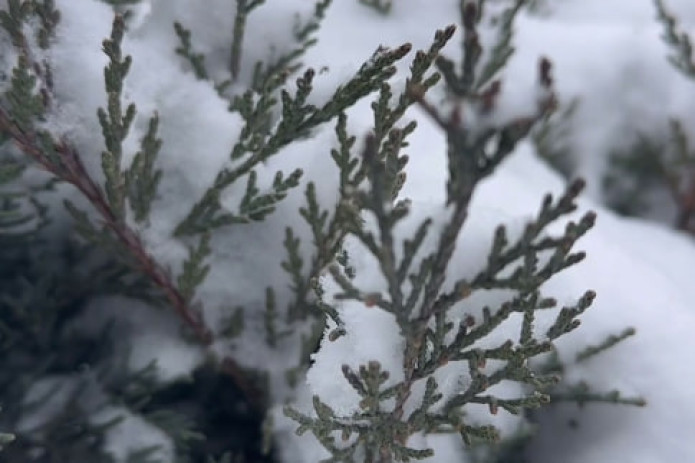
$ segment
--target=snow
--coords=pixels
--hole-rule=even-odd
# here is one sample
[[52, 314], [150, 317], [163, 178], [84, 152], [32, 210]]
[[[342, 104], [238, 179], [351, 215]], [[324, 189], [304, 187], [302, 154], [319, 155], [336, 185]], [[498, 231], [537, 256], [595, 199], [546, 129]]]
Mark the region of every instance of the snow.
[[110, 335], [116, 339], [127, 338], [129, 343], [117, 343], [115, 356], [125, 358], [130, 371], [140, 371], [153, 362], [157, 364], [156, 373], [159, 380], [166, 383], [188, 378], [190, 373], [205, 361], [205, 355], [200, 346], [193, 342], [178, 342], [180, 327], [178, 320], [172, 313], [159, 307], [154, 307], [138, 300], [119, 296], [106, 296], [92, 299], [84, 311], [67, 329], [67, 337], [73, 333], [96, 337], [101, 335], [108, 327]]
[[[371, 361], [379, 361], [382, 370], [392, 372], [388, 380], [383, 384], [384, 388], [397, 384], [403, 380], [402, 365], [404, 343], [394, 316], [384, 311], [367, 307], [354, 301], [344, 303], [339, 310], [347, 334], [332, 342], [325, 342], [323, 347], [313, 356], [314, 363], [308, 374], [307, 379], [313, 393], [322, 397], [331, 397], [330, 405], [339, 415], [346, 416], [358, 411], [361, 398], [347, 381], [335, 381], [342, 376], [341, 367], [346, 364], [355, 372], [359, 371], [359, 367]], [[330, 323], [326, 330], [326, 337], [335, 327], [335, 323]]]
[[[669, 66], [661, 28], [650, 0], [548, 0], [543, 15], [521, 14], [516, 23], [515, 54], [502, 74], [502, 100], [492, 123], [533, 112], [538, 95], [536, 66], [540, 56], [550, 57], [560, 102], [580, 98], [571, 139], [574, 162], [589, 184], [579, 208], [598, 212], [597, 226], [577, 245], [589, 255], [585, 261], [548, 281], [543, 291], [570, 305], [589, 288], [599, 294], [593, 306], [582, 317], [582, 328], [558, 340], [558, 353], [569, 365], [565, 379], [568, 385], [585, 380], [597, 391], [620, 390], [624, 395], [645, 397], [647, 408], [606, 405], [555, 405], [537, 413], [539, 428], [529, 450], [528, 460], [540, 463], [695, 461], [695, 445], [690, 438], [695, 410], [695, 371], [692, 365], [695, 287], [691, 280], [695, 251], [692, 239], [663, 225], [619, 217], [602, 206], [601, 182], [610, 152], [628, 146], [638, 133], [663, 134], [669, 117], [695, 121], [695, 86]], [[301, 239], [305, 262], [311, 255], [311, 232], [296, 212], [304, 203], [304, 184], [315, 181], [320, 204], [327, 209], [336, 201], [338, 176], [328, 151], [336, 145], [333, 122], [316, 130], [311, 137], [288, 146], [257, 169], [259, 187], [268, 187], [278, 169], [288, 174], [297, 166], [304, 170], [303, 185], [289, 194], [280, 211], [261, 224], [250, 224], [213, 235], [210, 274], [198, 293], [207, 323], [217, 332], [236, 307], [245, 307], [245, 331], [238, 339], [217, 341], [208, 351], [180, 340], [176, 318], [142, 303], [118, 297], [95, 298], [74, 329], [94, 333], [115, 319], [117, 332], [128, 339], [128, 366], [134, 371], [156, 360], [159, 381], [168, 382], [187, 376], [211, 355], [232, 357], [246, 367], [265, 366], [270, 373], [276, 441], [285, 463], [317, 461], [328, 456], [309, 434], [294, 437], [295, 423], [281, 415], [284, 401], [311, 415], [311, 394], [317, 394], [340, 414], [348, 415], [357, 408], [358, 396], [341, 375], [341, 364], [356, 368], [374, 359], [391, 372], [388, 385], [402, 379], [402, 338], [392, 315], [348, 301], [338, 305], [347, 334], [333, 342], [324, 339], [313, 364], [297, 391], [286, 386], [284, 372], [298, 363], [300, 338], [309, 328], [302, 324], [274, 350], [264, 343], [264, 289], [272, 285], [280, 302], [291, 297], [287, 276], [279, 267], [286, 253], [282, 243], [285, 227], [291, 226]], [[215, 81], [225, 80], [234, 14], [233, 1], [210, 0], [206, 8], [183, 0], [143, 0], [132, 18], [122, 49], [134, 59], [122, 99], [138, 103], [138, 115], [125, 145], [124, 164], [131, 160], [155, 110], [159, 115], [163, 145], [157, 166], [165, 172], [149, 223], [137, 226], [148, 251], [168, 272], [178, 273], [192, 241], [171, 237], [175, 227], [222, 169], [233, 165], [228, 156], [243, 126], [240, 116], [227, 111], [228, 103], [207, 82], [199, 81], [174, 51], [178, 43], [171, 23], [177, 20], [192, 31], [195, 51], [204, 53]], [[101, 41], [109, 35], [113, 10], [98, 0], [58, 0], [62, 18], [51, 56], [58, 106], [46, 124], [76, 145], [90, 173], [101, 179], [100, 152], [104, 149], [95, 111], [105, 103]], [[408, 41], [417, 49], [428, 47], [435, 32], [458, 18], [454, 1], [398, 0], [388, 16], [379, 15], [355, 1], [335, 0], [319, 33], [319, 43], [308, 51], [303, 61], [318, 69], [310, 102], [321, 105], [381, 45], [393, 47]], [[521, 143], [515, 153], [477, 190], [445, 284], [474, 274], [484, 266], [495, 226], [504, 222], [513, 237], [536, 212], [545, 193], [561, 194], [566, 183], [541, 162], [530, 143]], [[420, 109], [412, 108], [405, 118], [418, 121], [418, 130], [410, 137], [408, 179], [401, 195], [412, 200], [412, 214], [396, 231], [397, 239], [407, 238], [424, 217], [433, 217], [435, 230], [449, 215], [445, 206], [446, 142], [439, 128]], [[289, 0], [256, 10], [250, 16], [240, 79], [230, 91], [241, 91], [248, 83], [253, 62], [290, 51], [295, 12], [305, 19], [311, 16], [313, 1]], [[130, 416], [108, 435], [106, 447], [119, 459], [142, 442], [163, 442], [163, 457], [172, 455], [167, 439], [137, 416]], [[347, 242], [359, 288], [385, 293], [384, 282], [373, 257], [354, 241]], [[457, 436], [418, 436], [409, 444], [436, 449], [432, 462], [469, 461]], [[630, 326], [637, 328], [637, 335], [595, 358], [574, 364], [576, 352]], [[484, 406], [466, 408], [473, 422], [498, 425], [504, 437], [515, 434], [523, 420], [502, 411], [493, 417]], [[507, 300], [509, 293], [492, 291], [477, 295], [455, 309], [451, 316], [481, 318], [480, 308]], [[466, 369], [452, 363], [435, 374], [445, 398], [454, 394], [470, 381]], [[348, 111], [348, 130], [358, 137], [357, 150], [374, 119], [367, 98]], [[671, 0], [666, 3], [686, 31], [695, 32], [695, 2]], [[61, 383], [73, 388], [73, 378], [46, 378], [27, 392], [27, 402]], [[518, 320], [510, 320], [483, 342], [493, 345], [518, 334]], [[225, 191], [221, 205], [234, 212], [246, 185], [238, 183]], [[47, 409], [22, 421], [27, 430], [56, 411], [61, 395]], [[503, 397], [517, 397], [524, 392], [517, 384], [502, 384], [493, 391]], [[399, 63], [393, 88], [402, 88], [411, 56]], [[446, 56], [460, 58], [460, 30], [445, 49]], [[0, 53], [2, 72], [13, 56]], [[431, 235], [424, 247], [431, 250], [437, 243]], [[684, 124], [689, 134], [695, 138], [695, 125]], [[337, 292], [326, 277], [328, 296]], [[62, 189], [60, 195], [75, 198], [75, 193]], [[556, 224], [551, 230], [558, 234], [565, 224]], [[495, 38], [485, 30], [484, 41]], [[423, 392], [419, 383], [413, 397]]]
[[[33, 413], [23, 416], [14, 430], [21, 433], [33, 433], [36, 438], [48, 432], [55, 432], [55, 428], [60, 426], [63, 421], [73, 417], [75, 408], [82, 410], [89, 414], [89, 421], [94, 427], [105, 427], [105, 437], [103, 450], [112, 457], [115, 463], [124, 463], [129, 461], [129, 454], [152, 448], [151, 458], [160, 458], [164, 461], [171, 461], [174, 454], [173, 444], [169, 436], [153, 424], [148, 422], [141, 416], [134, 414], [125, 407], [110, 405], [106, 395], [97, 382], [93, 373], [86, 368], [81, 375], [53, 375], [42, 378], [31, 385], [25, 394], [24, 401], [27, 407], [33, 409]], [[38, 456], [47, 450], [36, 444], [33, 450]]]
[[168, 436], [160, 429], [138, 416], [130, 413], [126, 407], [108, 406], [94, 414], [92, 420], [96, 426], [108, 423], [115, 419], [119, 420], [115, 425], [107, 428], [104, 449], [117, 463], [125, 463], [130, 460], [129, 456], [144, 449], [153, 448], [150, 458], [161, 461], [173, 461], [175, 453], [173, 444]]
[[48, 376], [40, 379], [29, 387], [23, 399], [24, 404], [36, 408], [35, 412], [30, 415], [23, 416], [17, 426], [17, 431], [22, 432], [38, 429], [45, 423], [53, 420], [61, 414], [64, 410], [65, 403], [73, 398], [78, 389], [79, 385], [77, 379], [61, 376]]

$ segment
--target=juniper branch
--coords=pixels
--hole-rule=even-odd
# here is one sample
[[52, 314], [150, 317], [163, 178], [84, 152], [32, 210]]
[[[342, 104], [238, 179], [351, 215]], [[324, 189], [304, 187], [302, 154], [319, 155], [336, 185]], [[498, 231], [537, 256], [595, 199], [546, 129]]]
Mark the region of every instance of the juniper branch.
[[663, 23], [664, 29], [663, 37], [665, 41], [671, 48], [673, 53], [669, 58], [671, 64], [689, 78], [695, 79], [695, 59], [692, 42], [689, 36], [685, 33], [678, 30], [676, 18], [668, 12], [663, 0], [655, 0], [655, 4], [657, 9], [658, 19]]
[[[7, 134], [17, 148], [39, 166], [59, 179], [73, 185], [88, 201], [100, 216], [104, 227], [131, 257], [134, 267], [148, 278], [162, 293], [184, 325], [189, 328], [204, 346], [212, 343], [212, 333], [206, 326], [199, 311], [190, 305], [168, 273], [147, 251], [136, 232], [122, 220], [121, 200], [114, 196], [116, 190], [112, 189], [111, 198], [88, 173], [77, 150], [64, 138], [55, 139], [50, 133], [35, 128], [34, 123], [44, 113], [48, 97], [43, 97], [43, 107], [37, 105], [34, 113], [18, 119], [13, 113], [14, 106], [6, 107], [5, 99], [0, 106], [0, 133]], [[104, 45], [112, 57], [112, 69], [106, 72], [107, 87], [115, 94], [120, 93], [123, 70], [127, 70], [127, 60], [121, 60], [118, 45], [122, 31], [117, 16], [111, 40]], [[25, 84], [36, 78], [30, 71], [41, 72], [41, 68], [24, 55], [15, 71], [24, 73], [8, 94], [10, 103], [21, 96], [18, 91], [24, 87], [23, 94], [29, 102], [36, 98], [33, 86]], [[224, 370], [234, 377], [241, 389], [248, 395], [250, 404], [255, 405], [253, 392], [233, 360], [227, 358]], [[117, 109], [118, 101], [111, 100], [112, 123], [121, 113]], [[129, 125], [133, 115], [132, 110], [124, 116], [123, 127]], [[79, 216], [80, 211], [66, 203], [68, 210]], [[154, 140], [146, 140], [144, 150], [148, 150], [147, 145], [157, 146]], [[144, 172], [151, 172], [149, 161], [145, 160]], [[48, 92], [49, 88], [41, 87], [38, 92]], [[109, 124], [108, 128], [119, 128]], [[150, 130], [149, 135], [153, 136], [154, 131]], [[112, 144], [113, 149], [118, 148]]]
[[[395, 71], [393, 64], [404, 56], [410, 49], [410, 44], [405, 44], [393, 50], [379, 50], [372, 59], [363, 65], [355, 76], [346, 84], [338, 88], [329, 102], [319, 108], [306, 104], [306, 98], [311, 90], [311, 85], [315, 72], [309, 68], [297, 81], [298, 90], [293, 98], [288, 92], [283, 92], [282, 102], [283, 118], [276, 128], [266, 139], [260, 140], [249, 156], [233, 169], [224, 169], [219, 172], [213, 184], [193, 207], [190, 212], [176, 228], [175, 235], [180, 236], [198, 233], [237, 222], [232, 214], [221, 214], [219, 200], [222, 191], [237, 180], [248, 175], [260, 163], [265, 161], [291, 142], [308, 134], [310, 130], [332, 119], [363, 97], [379, 88], [382, 82], [392, 76]], [[234, 151], [234, 157], [241, 158], [250, 148], [245, 147], [239, 152]], [[296, 171], [292, 176], [298, 181], [301, 171]]]
[[233, 81], [237, 81], [240, 71], [240, 64], [243, 46], [243, 42], [247, 18], [254, 9], [263, 4], [266, 0], [236, 0], [236, 13], [233, 30], [233, 38], [232, 42], [229, 67]]

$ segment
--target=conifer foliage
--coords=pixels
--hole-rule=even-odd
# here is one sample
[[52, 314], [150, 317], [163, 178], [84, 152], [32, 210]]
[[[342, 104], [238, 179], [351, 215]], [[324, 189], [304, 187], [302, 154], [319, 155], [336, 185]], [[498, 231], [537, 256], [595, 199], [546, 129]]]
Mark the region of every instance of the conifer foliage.
[[[675, 228], [695, 235], [695, 155], [689, 135], [689, 127], [685, 127], [683, 121], [671, 117], [667, 124], [666, 134], [640, 134], [636, 142], [627, 149], [614, 153], [611, 160], [614, 168], [605, 178], [605, 186], [608, 202], [621, 213], [632, 215], [651, 215], [655, 206], [650, 198], [664, 191], [668, 197], [672, 212], [671, 224]], [[677, 19], [669, 12], [666, 2], [655, 0], [657, 17], [664, 27], [662, 37], [670, 52], [668, 59], [676, 71], [695, 83], [695, 60], [691, 38], [687, 33], [680, 31]]]
[[[553, 361], [554, 341], [576, 328], [595, 296], [590, 289], [565, 306], [542, 293], [545, 282], [585, 258], [574, 244], [593, 227], [595, 213], [571, 218], [584, 182], [574, 181], [562, 196], [539, 198], [540, 210], [518, 234], [500, 225], [492, 236], [485, 265], [464, 278], [451, 272], [466, 225], [476, 190], [556, 106], [550, 62], [541, 57], [537, 68], [538, 100], [528, 114], [500, 121], [493, 118], [502, 94], [501, 74], [511, 54], [514, 18], [526, 6], [524, 0], [489, 7], [485, 1], [460, 0], [458, 23], [434, 32], [430, 47], [416, 51], [407, 43], [391, 48], [382, 46], [323, 101], [313, 93], [321, 72], [302, 63], [332, 1], [318, 0], [308, 17], [296, 21], [292, 46], [248, 66], [246, 36], [248, 19], [267, 4], [262, 0], [236, 0], [225, 64], [212, 63], [183, 19], [170, 26], [178, 45], [172, 52], [198, 85], [209, 87], [238, 123], [235, 140], [210, 181], [176, 207], [179, 217], [168, 227], [160, 215], [176, 181], [162, 127], [171, 121], [150, 101], [132, 101], [127, 85], [135, 64], [126, 41], [139, 1], [105, 1], [114, 12], [110, 34], [103, 41], [103, 103], [93, 117], [101, 132], [100, 153], [55, 122], [67, 101], [56, 89], [54, 46], [62, 14], [53, 0], [10, 0], [0, 4], [0, 62], [11, 62], [11, 72], [0, 86], [0, 339], [0, 428], [16, 438], [3, 452], [3, 461], [79, 462], [211, 462], [280, 461], [286, 453], [276, 438], [279, 407], [298, 434], [311, 433], [331, 462], [397, 462], [437, 457], [435, 448], [417, 443], [423, 435], [457, 434], [470, 452], [483, 447], [485, 460], [502, 462], [499, 430], [470, 417], [471, 406], [523, 416], [553, 399], [641, 404], [641, 399], [592, 392], [586, 384], [569, 388], [559, 385], [563, 366]], [[315, 392], [308, 408], [301, 405], [307, 378], [321, 373], [324, 352], [358, 333], [344, 318], [346, 308], [386, 314], [399, 341], [388, 364], [373, 358], [360, 365], [340, 364], [334, 382], [346, 384], [360, 400], [353, 409], [337, 408], [330, 397]], [[412, 109], [425, 112], [445, 137], [448, 169], [442, 217], [413, 215], [416, 203], [403, 195], [409, 139], [418, 128], [407, 116]], [[133, 368], [134, 333], [160, 331], [171, 347], [195, 357], [185, 374], [164, 380], [157, 360]], [[307, 165], [275, 168], [287, 150], [312, 140], [325, 126], [333, 129], [334, 146], [321, 147], [336, 174], [331, 201]], [[265, 270], [269, 279], [239, 292], [213, 282], [255, 270], [232, 247], [240, 242], [260, 255], [269, 236], [283, 255]], [[370, 97], [373, 119], [369, 133], [351, 133], [350, 110]], [[498, 290], [505, 300], [485, 307], [479, 317], [467, 313], [479, 296]], [[359, 0], [366, 11], [388, 18], [396, 2]], [[587, 359], [635, 333], [628, 330], [586, 350]], [[494, 13], [496, 39], [484, 48], [480, 27]], [[519, 385], [519, 396], [497, 396], [494, 387], [507, 381]], [[455, 392], [441, 388], [442, 377], [453, 372], [463, 380]], [[156, 436], [119, 445], [118, 434]], [[499, 340], [499, 332], [511, 322], [517, 324], [512, 338]], [[566, 224], [562, 233], [549, 234], [547, 228], [560, 221]], [[365, 284], [365, 275], [378, 275], [381, 288]], [[535, 326], [539, 316], [553, 319], [542, 331]], [[408, 59], [410, 69], [400, 77], [397, 66]], [[461, 41], [458, 55], [451, 52], [456, 32]], [[405, 79], [404, 86], [393, 85], [393, 76]], [[414, 233], [403, 236], [403, 223]], [[160, 250], [174, 247], [174, 257]]]

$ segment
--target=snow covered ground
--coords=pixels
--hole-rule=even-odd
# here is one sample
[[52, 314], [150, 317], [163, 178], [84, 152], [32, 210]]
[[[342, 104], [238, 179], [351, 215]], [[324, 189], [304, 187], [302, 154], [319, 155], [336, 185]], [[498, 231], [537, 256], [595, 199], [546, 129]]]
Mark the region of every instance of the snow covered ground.
[[[590, 463], [619, 461], [628, 463], [695, 462], [695, 362], [695, 287], [691, 274], [695, 259], [695, 241], [662, 225], [621, 218], [601, 206], [600, 184], [609, 151], [628, 145], [638, 131], [662, 133], [670, 116], [680, 118], [695, 140], [695, 82], [686, 80], [669, 65], [652, 0], [547, 0], [544, 14], [521, 14], [516, 24], [515, 53], [503, 75], [501, 111], [511, 114], [524, 113], [533, 102], [538, 58], [545, 55], [552, 60], [559, 101], [581, 100], [571, 136], [579, 172], [590, 185], [581, 206], [598, 212], [597, 225], [578, 245], [589, 254], [586, 261], [552, 279], [544, 289], [562, 303], [571, 303], [588, 288], [598, 293], [594, 306], [582, 317], [583, 327], [558, 342], [562, 359], [571, 360], [578, 350], [632, 325], [638, 334], [607, 352], [567, 371], [567, 382], [587, 381], [597, 390], [618, 389], [627, 396], [643, 396], [649, 404], [644, 408], [607, 405], [557, 405], [539, 413], [540, 426], [527, 460], [536, 463]], [[164, 146], [160, 160], [164, 172], [163, 193], [150, 226], [141, 231], [157, 260], [176, 269], [187, 249], [168, 237], [173, 227], [224, 164], [240, 128], [240, 117], [227, 112], [225, 104], [208, 84], [198, 81], [173, 53], [178, 43], [171, 24], [176, 19], [192, 30], [195, 48], [206, 55], [213, 76], [223, 75], [234, 15], [232, 1], [142, 0], [123, 48], [134, 58], [124, 97], [138, 104], [139, 114], [128, 152], [134, 153], [151, 111], [159, 111]], [[392, 12], [384, 17], [352, 0], [335, 0], [320, 30], [318, 44], [308, 51], [304, 63], [325, 71], [317, 75], [312, 101], [324, 101], [340, 83], [349, 78], [379, 45], [394, 46], [410, 41], [418, 49], [429, 47], [435, 30], [457, 21], [457, 0], [393, 0]], [[62, 0], [56, 3], [63, 13], [54, 55], [56, 88], [63, 109], [53, 123], [73, 140], [83, 153], [100, 153], [102, 143], [95, 110], [104, 104], [102, 39], [109, 35], [112, 10], [98, 0]], [[524, 143], [476, 193], [470, 219], [461, 238], [459, 273], [477, 269], [497, 223], [518, 224], [535, 213], [545, 192], [561, 193], [565, 182], [538, 158], [531, 143]], [[209, 321], [219, 316], [216, 307], [233, 297], [240, 304], [255, 304], [267, 284], [281, 285], [283, 275], [270, 257], [281, 254], [283, 224], [298, 224], [296, 216], [273, 218], [278, 233], [253, 231], [214, 243], [226, 252], [214, 256], [211, 275], [202, 289]], [[407, 149], [411, 159], [403, 195], [413, 199], [414, 214], [433, 214], [443, 202], [446, 172], [444, 135], [419, 109], [407, 113], [420, 124]], [[295, 11], [306, 17], [314, 6], [310, 0], [271, 1], [250, 16], [241, 79], [248, 79], [252, 62], [286, 50]], [[269, 162], [259, 181], [270, 181], [276, 168], [304, 167], [308, 178], [316, 181], [327, 205], [336, 197], [329, 179], [335, 172], [328, 157], [334, 127], [329, 123], [308, 140], [289, 147]], [[334, 355], [354, 354], [359, 362], [393, 351], [393, 346], [362, 346], [348, 337], [345, 347], [323, 358], [321, 350], [300, 394], [319, 393], [325, 402], [351, 406]], [[288, 463], [318, 461], [322, 454], [309, 435], [300, 439], [290, 435], [295, 423], [283, 423], [277, 433]], [[236, 356], [269, 365], [287, 365], [252, 338], [236, 345]], [[695, 1], [669, 0], [667, 4], [685, 31], [695, 32]], [[422, 443], [438, 451], [432, 462], [462, 461], [459, 443], [439, 438]], [[358, 136], [370, 129], [373, 120], [367, 100], [348, 112], [350, 131]], [[389, 320], [353, 320], [353, 327], [380, 331]], [[159, 362], [168, 379], [181, 370], [173, 356], [170, 364]], [[511, 429], [517, 420], [501, 412], [494, 423]], [[444, 51], [450, 57], [459, 57], [458, 33]], [[252, 236], [270, 258], [260, 257], [257, 246], [247, 250], [241, 245]], [[85, 161], [95, 176], [101, 170], [97, 155]], [[404, 80], [409, 62], [406, 57], [394, 81]], [[145, 357], [158, 349], [133, 349]], [[300, 204], [301, 195], [289, 196], [289, 204]], [[133, 362], [141, 367], [150, 359], [139, 357]], [[193, 365], [202, 356], [192, 353], [188, 357]]]

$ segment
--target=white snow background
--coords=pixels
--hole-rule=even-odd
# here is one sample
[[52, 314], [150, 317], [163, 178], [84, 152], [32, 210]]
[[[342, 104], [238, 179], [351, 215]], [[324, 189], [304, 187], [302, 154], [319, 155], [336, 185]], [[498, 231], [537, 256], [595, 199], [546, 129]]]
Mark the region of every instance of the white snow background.
[[[527, 460], [535, 463], [658, 462], [695, 462], [695, 365], [695, 285], [692, 280], [695, 251], [693, 239], [670, 230], [666, 225], [623, 219], [600, 206], [600, 184], [608, 152], [629, 143], [638, 131], [662, 133], [669, 117], [679, 117], [695, 138], [695, 82], [687, 81], [669, 65], [651, 0], [549, 0], [549, 12], [539, 16], [519, 15], [515, 30], [516, 53], [504, 73], [500, 120], [529, 111], [533, 103], [538, 57], [551, 58], [559, 99], [581, 98], [572, 138], [579, 169], [590, 185], [581, 206], [598, 212], [598, 224], [577, 246], [588, 253], [587, 260], [550, 280], [545, 292], [568, 305], [590, 288], [599, 294], [592, 308], [582, 315], [583, 327], [558, 342], [562, 359], [571, 360], [578, 350], [633, 325], [638, 334], [604, 354], [567, 371], [567, 382], [586, 380], [597, 390], [618, 389], [627, 396], [643, 396], [649, 404], [644, 408], [608, 405], [554, 406], [540, 413], [540, 426]], [[139, 111], [126, 153], [134, 153], [152, 112], [159, 111], [164, 146], [158, 160], [165, 174], [151, 223], [140, 231], [149, 249], [161, 264], [177, 269], [187, 252], [183, 243], [168, 237], [176, 224], [228, 161], [228, 155], [241, 127], [240, 118], [226, 110], [226, 104], [207, 83], [200, 82], [173, 51], [178, 44], [171, 22], [179, 20], [192, 31], [195, 50], [206, 54], [213, 76], [223, 75], [234, 15], [234, 2], [227, 0], [142, 0], [122, 48], [134, 58], [123, 96], [137, 103]], [[249, 318], [245, 336], [233, 345], [215, 345], [218, 354], [229, 353], [249, 366], [263, 365], [276, 373], [272, 390], [279, 405], [287, 398], [306, 411], [312, 393], [345, 413], [355, 406], [355, 397], [339, 371], [342, 362], [356, 366], [374, 358], [393, 370], [392, 381], [398, 380], [400, 339], [389, 316], [346, 304], [341, 308], [349, 334], [335, 343], [324, 342], [306, 381], [297, 393], [285, 390], [283, 372], [299, 354], [290, 338], [282, 349], [270, 350], [258, 335], [263, 317]], [[335, 0], [320, 30], [318, 44], [307, 53], [303, 62], [317, 69], [326, 68], [315, 80], [314, 102], [326, 101], [335, 87], [349, 78], [379, 45], [395, 46], [407, 41], [417, 49], [429, 47], [435, 30], [457, 21], [457, 0], [395, 0], [391, 14], [383, 17], [351, 0]], [[50, 122], [77, 145], [91, 173], [100, 177], [101, 132], [94, 113], [105, 104], [102, 73], [106, 61], [100, 43], [109, 34], [113, 10], [97, 0], [59, 0], [62, 19], [51, 57], [60, 110]], [[267, 223], [245, 227], [213, 240], [212, 271], [200, 292], [208, 322], [214, 327], [225, 315], [228, 301], [254, 311], [267, 284], [282, 289], [286, 284], [279, 264], [285, 225], [294, 225], [308, 243], [309, 233], [294, 212], [304, 199], [299, 189]], [[535, 213], [545, 192], [562, 193], [565, 182], [539, 159], [530, 143], [524, 143], [478, 190], [449, 276], [452, 280], [480, 269], [496, 224], [507, 223], [513, 230]], [[446, 170], [444, 135], [417, 108], [406, 115], [420, 124], [410, 141], [408, 179], [402, 195], [413, 200], [412, 228], [427, 214], [441, 220]], [[296, 11], [306, 18], [314, 6], [310, 0], [275, 0], [250, 15], [243, 62], [242, 85], [255, 61], [287, 50]], [[328, 208], [335, 199], [336, 172], [328, 153], [335, 144], [332, 124], [325, 125], [310, 139], [290, 145], [259, 170], [259, 181], [269, 183], [276, 170], [303, 167]], [[206, 358], [197, 348], [171, 344], [178, 334], [174, 325], [163, 321], [153, 333], [131, 329], [133, 369], [157, 359], [163, 382], [185, 375]], [[294, 437], [295, 423], [282, 418], [278, 410], [276, 435], [285, 463], [314, 462], [327, 455], [309, 435]], [[139, 304], [116, 298], [95, 300], [93, 314], [85, 323], [95, 330], [109, 318], [117, 317], [150, 319]], [[435, 448], [435, 462], [469, 461], [456, 437], [424, 437], [410, 445]], [[146, 426], [138, 422], [137, 432], [126, 431], [127, 419], [108, 444], [119, 459], [147, 434]], [[368, 131], [373, 120], [367, 99], [348, 112], [350, 131], [359, 137]], [[666, 3], [686, 31], [695, 32], [695, 1], [670, 0]], [[378, 287], [381, 278], [369, 257], [352, 248], [360, 280]], [[515, 430], [520, 420], [503, 412], [494, 417], [481, 411], [476, 418], [496, 424], [507, 435]], [[438, 381], [452, 393], [460, 383], [452, 367], [439, 374]], [[458, 33], [444, 51], [454, 58], [460, 53]], [[410, 57], [401, 62], [395, 83], [405, 79]], [[242, 185], [230, 188], [227, 206], [232, 207]], [[515, 396], [516, 386], [498, 390], [506, 396]], [[152, 443], [163, 439], [153, 428]]]

